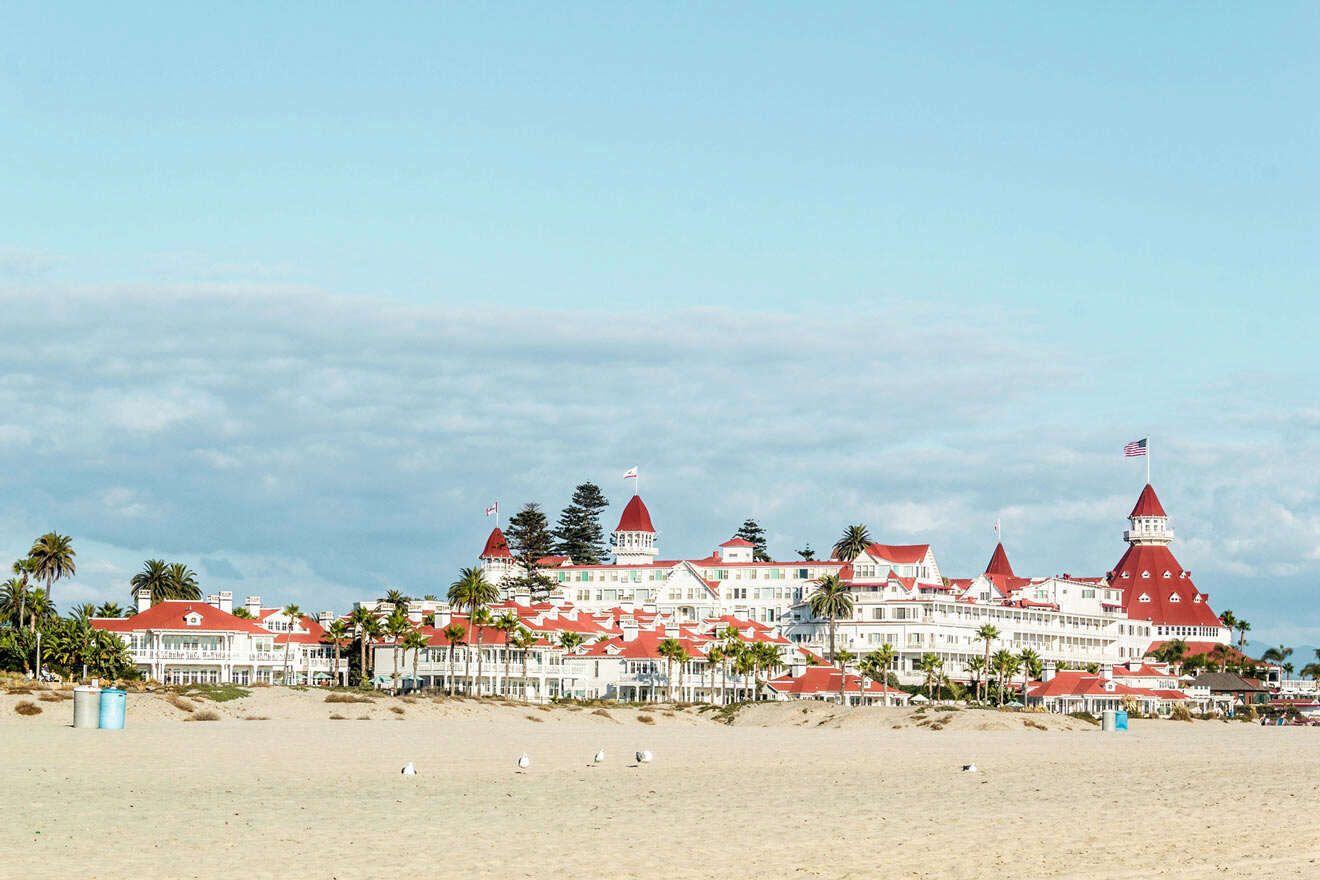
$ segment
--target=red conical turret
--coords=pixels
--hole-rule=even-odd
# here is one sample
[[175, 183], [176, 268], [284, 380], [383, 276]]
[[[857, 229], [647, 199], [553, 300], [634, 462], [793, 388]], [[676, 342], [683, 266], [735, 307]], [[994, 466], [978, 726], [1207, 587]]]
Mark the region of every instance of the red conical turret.
[[629, 501], [623, 511], [616, 532], [646, 532], [651, 533], [655, 532], [648, 510], [639, 495], [634, 495]]
[[500, 528], [496, 527], [491, 533], [479, 558], [481, 559], [512, 558], [505, 537]]
[[1166, 517], [1167, 516], [1152, 486], [1148, 482], [1143, 490], [1129, 517], [1150, 516]]
[[1002, 542], [997, 544], [995, 549], [985, 571], [986, 575], [1000, 575], [1010, 577], [1016, 577], [1012, 569], [1003, 546]]

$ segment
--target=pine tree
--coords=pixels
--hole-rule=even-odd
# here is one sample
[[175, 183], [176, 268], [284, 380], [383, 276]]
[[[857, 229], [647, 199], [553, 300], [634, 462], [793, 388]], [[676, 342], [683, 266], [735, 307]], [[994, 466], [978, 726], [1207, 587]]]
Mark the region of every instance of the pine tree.
[[801, 549], [795, 552], [805, 561], [813, 561], [815, 556], [815, 552], [811, 547], [809, 542]]
[[537, 564], [540, 559], [551, 554], [553, 547], [553, 540], [545, 514], [537, 503], [529, 502], [516, 514], [510, 518], [505, 534], [510, 550], [521, 571], [521, 576], [514, 580], [514, 586], [529, 589], [533, 598], [539, 601], [547, 597], [553, 587], [553, 582], [540, 571]]
[[608, 507], [608, 502], [597, 485], [587, 482], [576, 487], [570, 503], [562, 512], [557, 526], [553, 533], [555, 538], [554, 553], [570, 557], [577, 564], [600, 564], [606, 559], [607, 551], [599, 514]]
[[756, 561], [767, 562], [772, 561], [767, 552], [767, 545], [764, 531], [755, 520], [748, 517], [734, 536], [748, 541], [754, 545], [753, 557]]

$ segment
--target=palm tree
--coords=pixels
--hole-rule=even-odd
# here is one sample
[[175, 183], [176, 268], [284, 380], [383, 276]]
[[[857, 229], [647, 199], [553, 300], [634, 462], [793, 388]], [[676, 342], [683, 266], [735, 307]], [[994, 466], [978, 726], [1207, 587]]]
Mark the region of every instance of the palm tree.
[[834, 544], [833, 551], [835, 558], [843, 562], [850, 562], [862, 553], [873, 543], [867, 528], [864, 524], [854, 524], [846, 527], [840, 539]]
[[877, 658], [882, 674], [881, 684], [888, 688], [889, 686], [889, 674], [892, 668], [894, 662], [897, 657], [897, 651], [893, 644], [885, 643], [871, 653]]
[[442, 630], [442, 635], [448, 643], [448, 661], [449, 669], [447, 693], [453, 696], [454, 668], [454, 650], [457, 643], [463, 640], [466, 634], [466, 629], [462, 624], [451, 623]]
[[73, 619], [84, 622], [89, 621], [92, 617], [96, 616], [96, 607], [90, 603], [82, 603], [71, 607], [69, 616]]
[[292, 642], [292, 637], [296, 631], [296, 627], [302, 616], [301, 608], [296, 604], [291, 603], [283, 608], [281, 613], [289, 619], [290, 628], [286, 636], [284, 683], [287, 687], [290, 683], [291, 671], [289, 661], [289, 655]]
[[402, 648], [406, 651], [411, 650], [413, 654], [413, 678], [412, 682], [414, 690], [420, 689], [418, 667], [420, 656], [420, 651], [428, 646], [429, 640], [424, 634], [414, 628], [406, 634], [402, 642]]
[[673, 702], [673, 684], [672, 666], [676, 659], [684, 650], [682, 644], [676, 639], [671, 637], [661, 640], [657, 647], [657, 654], [666, 661], [666, 677], [668, 701]]
[[197, 574], [182, 563], [173, 563], [168, 566], [168, 575], [170, 583], [170, 598], [174, 599], [196, 601], [201, 599], [201, 593], [198, 583]]
[[97, 608], [95, 616], [101, 618], [121, 618], [125, 616], [124, 610], [119, 604], [112, 601], [108, 601], [103, 603]]
[[1239, 618], [1237, 621], [1237, 627], [1239, 635], [1238, 640], [1238, 652], [1245, 655], [1245, 650], [1247, 639], [1247, 634], [1252, 628], [1250, 623], [1245, 620]]
[[728, 675], [731, 664], [735, 662], [743, 646], [740, 633], [735, 625], [730, 624], [717, 633], [717, 637], [723, 639], [722, 650], [724, 664], [721, 671], [721, 691], [723, 702], [727, 703], [728, 691]]
[[964, 665], [968, 673], [972, 676], [974, 684], [974, 691], [979, 702], [982, 675], [986, 668], [985, 660], [980, 656], [974, 655], [968, 658]]
[[389, 603], [395, 608], [401, 608], [407, 612], [411, 598], [396, 589], [388, 589], [382, 601]]
[[131, 599], [136, 602], [137, 593], [144, 588], [150, 590], [150, 601], [152, 606], [162, 601], [173, 598], [173, 583], [167, 563], [160, 559], [150, 559], [143, 563], [143, 570], [134, 575], [130, 582], [132, 592]]
[[478, 606], [471, 616], [470, 621], [475, 634], [475, 640], [473, 648], [476, 654], [477, 667], [476, 671], [475, 690], [478, 697], [482, 695], [483, 683], [483, 654], [482, 639], [485, 629], [494, 623], [494, 618], [487, 607]]
[[839, 693], [841, 706], [846, 706], [846, 697], [845, 693], [846, 681], [846, 666], [855, 659], [854, 654], [850, 651], [845, 649], [838, 652], [835, 659], [837, 660], [840, 672], [840, 689]]
[[1210, 658], [1216, 666], [1218, 671], [1223, 671], [1226, 669], [1230, 648], [1219, 642], [1212, 648]]
[[405, 610], [396, 606], [384, 623], [385, 633], [391, 637], [393, 644], [393, 670], [392, 679], [394, 692], [399, 691], [399, 674], [400, 644], [403, 637], [412, 630], [411, 623]]
[[12, 563], [11, 570], [20, 587], [18, 594], [18, 608], [17, 625], [21, 630], [25, 617], [25, 609], [30, 577], [34, 574], [36, 563], [30, 556]]
[[1261, 655], [1261, 659], [1268, 663], [1274, 663], [1281, 666], [1293, 653], [1293, 649], [1282, 645], [1268, 649]]
[[1019, 664], [1016, 655], [1006, 649], [1001, 648], [992, 658], [992, 667], [997, 673], [998, 703], [1002, 706], [1004, 699], [1004, 689], [1005, 679], [1016, 673]]
[[367, 647], [369, 639], [369, 630], [371, 622], [376, 620], [374, 613], [365, 607], [358, 606], [349, 613], [349, 622], [360, 642], [360, 677], [364, 680], [368, 680], [367, 669]]
[[[991, 642], [999, 638], [1001, 634], [998, 628], [992, 624], [986, 623], [979, 628], [976, 633], [976, 638], [985, 642], [984, 654], [984, 665], [987, 672], [987, 678], [989, 671], [992, 667], [990, 661], [990, 650]], [[988, 702], [988, 681], [987, 679], [986, 697]], [[978, 691], [978, 703], [982, 700]]]
[[[345, 639], [349, 637], [350, 633], [349, 625], [343, 619], [334, 619], [327, 630], [327, 634], [333, 644], [334, 652], [334, 681], [339, 684], [340, 654], [341, 647]], [[343, 684], [347, 685], [347, 673], [345, 672]]]
[[708, 648], [706, 652], [706, 660], [707, 666], [710, 676], [710, 701], [712, 704], [716, 702], [715, 675], [717, 666], [721, 668], [725, 658], [725, 654], [723, 649], [718, 643]]
[[1167, 641], [1154, 652], [1153, 656], [1159, 662], [1168, 664], [1173, 667], [1174, 674], [1178, 675], [1187, 651], [1187, 642], [1181, 638], [1174, 638]]
[[925, 674], [925, 682], [929, 699], [934, 701], [934, 687], [944, 662], [938, 655], [932, 652], [926, 652], [918, 659], [917, 668]]
[[[1320, 680], [1320, 663], [1315, 662], [1311, 662], [1302, 667], [1301, 671], [1301, 675], [1310, 677], [1314, 680]], [[1320, 649], [1316, 652], [1320, 655]]]
[[678, 667], [678, 693], [679, 697], [678, 702], [685, 702], [684, 697], [684, 677], [686, 664], [691, 661], [692, 657], [686, 649], [680, 646], [680, 648], [674, 659]]
[[1233, 611], [1225, 609], [1220, 615], [1219, 618], [1222, 625], [1230, 630], [1230, 643], [1232, 640], [1233, 633], [1237, 626], [1238, 620]]
[[[885, 682], [885, 673], [877, 651], [871, 651], [862, 657], [858, 665], [859, 685], [859, 705], [861, 705], [865, 695], [865, 683], [868, 678], [884, 686]], [[885, 697], [887, 704], [887, 693]]]
[[519, 627], [514, 636], [514, 645], [520, 650], [522, 689], [523, 699], [527, 700], [528, 691], [527, 670], [530, 649], [536, 645], [539, 640], [537, 635], [525, 627]]
[[747, 676], [754, 673], [756, 663], [750, 650], [743, 646], [736, 658], [733, 665], [733, 672], [740, 677], [744, 686], [744, 691], [746, 687]]
[[255, 616], [244, 606], [237, 606], [232, 612], [233, 616], [241, 619], [250, 620], [255, 619]]
[[1017, 657], [1022, 667], [1023, 680], [1022, 695], [1021, 699], [1025, 707], [1027, 694], [1028, 677], [1035, 679], [1039, 678], [1043, 669], [1043, 664], [1037, 652], [1030, 648], [1024, 648]]
[[[771, 642], [756, 642], [753, 649], [756, 653], [760, 666], [767, 672], [766, 679], [772, 677], [774, 670], [782, 664], [779, 648]], [[763, 684], [758, 682], [757, 689], [758, 700], [762, 694]]]
[[74, 560], [76, 554], [72, 547], [71, 538], [52, 532], [42, 536], [35, 541], [29, 552], [29, 557], [33, 562], [33, 574], [39, 580], [44, 580], [46, 584], [45, 595], [53, 603], [52, 583], [62, 578], [72, 576], [77, 572]]
[[[498, 600], [499, 596], [498, 588], [486, 581], [482, 568], [467, 567], [460, 569], [459, 577], [452, 582], [446, 598], [452, 607], [467, 607], [470, 626], [475, 627], [478, 610]], [[471, 655], [473, 650], [470, 646], [465, 652], [465, 674], [468, 678], [469, 695], [473, 684], [470, 674]], [[478, 652], [478, 663], [480, 664], [480, 645], [478, 637], [476, 648]]]
[[16, 621], [16, 625], [21, 628], [26, 615], [25, 610], [27, 591], [25, 584], [18, 578], [10, 578], [0, 585], [0, 615], [11, 621]]
[[829, 639], [827, 658], [830, 662], [834, 663], [835, 635], [835, 622], [837, 617], [844, 616], [850, 617], [853, 612], [853, 600], [848, 586], [835, 574], [830, 573], [817, 580], [817, 586], [808, 599], [809, 610], [813, 616], [819, 618], [824, 617], [828, 618], [828, 635]]
[[495, 620], [494, 627], [504, 634], [504, 665], [502, 682], [505, 689], [508, 690], [509, 668], [511, 660], [512, 647], [510, 641], [513, 635], [521, 624], [516, 614], [512, 612], [505, 612]]

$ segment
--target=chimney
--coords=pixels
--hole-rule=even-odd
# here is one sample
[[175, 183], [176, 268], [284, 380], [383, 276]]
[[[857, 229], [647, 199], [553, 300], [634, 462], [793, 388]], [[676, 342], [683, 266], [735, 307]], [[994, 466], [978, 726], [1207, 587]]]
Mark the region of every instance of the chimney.
[[666, 622], [663, 626], [664, 638], [677, 638], [679, 634], [679, 630], [677, 624], [670, 622]]
[[807, 668], [806, 663], [800, 659], [794, 661], [790, 666], [790, 674], [792, 678], [796, 679], [804, 675]]
[[1113, 676], [1113, 669], [1112, 665], [1107, 663], [1100, 666], [1100, 674], [1103, 679], [1112, 680]]
[[641, 607], [644, 613], [653, 615], [657, 613], [657, 605], [653, 602], [645, 602]]
[[630, 599], [620, 601], [620, 608], [623, 612], [623, 613], [631, 615], [634, 611], [634, 602]]
[[1042, 672], [1041, 681], [1044, 682], [1049, 682], [1055, 678], [1057, 671], [1057, 663], [1050, 661], [1044, 664]]
[[216, 594], [211, 594], [206, 596], [205, 604], [217, 609], [220, 607], [219, 596]]
[[330, 611], [326, 610], [319, 613], [317, 617], [317, 621], [321, 627], [327, 629], [334, 620], [336, 616]]
[[136, 603], [137, 613], [142, 613], [148, 610], [151, 606], [151, 592], [150, 588], [144, 587], [137, 591], [136, 596]]
[[232, 614], [233, 606], [233, 595], [231, 591], [221, 591], [219, 594], [219, 609], [225, 613]]
[[448, 606], [444, 606], [437, 609], [433, 626], [438, 629], [442, 629], [450, 625], [452, 618], [452, 609]]
[[629, 619], [625, 619], [620, 622], [620, 628], [622, 632], [622, 640], [625, 642], [630, 642], [636, 639], [638, 635], [639, 629], [635, 620]]
[[1139, 671], [1143, 664], [1141, 658], [1133, 658], [1129, 660], [1128, 666], [1129, 670], [1135, 673]]
[[253, 618], [259, 618], [261, 609], [261, 600], [259, 596], [248, 596], [245, 600], [245, 609], [251, 614]]
[[512, 597], [515, 604], [524, 607], [530, 607], [531, 603], [531, 595], [529, 590], [518, 589], [513, 592]]

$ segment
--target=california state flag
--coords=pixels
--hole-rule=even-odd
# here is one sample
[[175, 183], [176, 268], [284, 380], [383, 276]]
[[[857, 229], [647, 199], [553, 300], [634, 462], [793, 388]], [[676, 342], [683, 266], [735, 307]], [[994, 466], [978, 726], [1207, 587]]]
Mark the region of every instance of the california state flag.
[[634, 466], [626, 472], [623, 476], [624, 479], [632, 478], [635, 479], [638, 477], [638, 467]]

